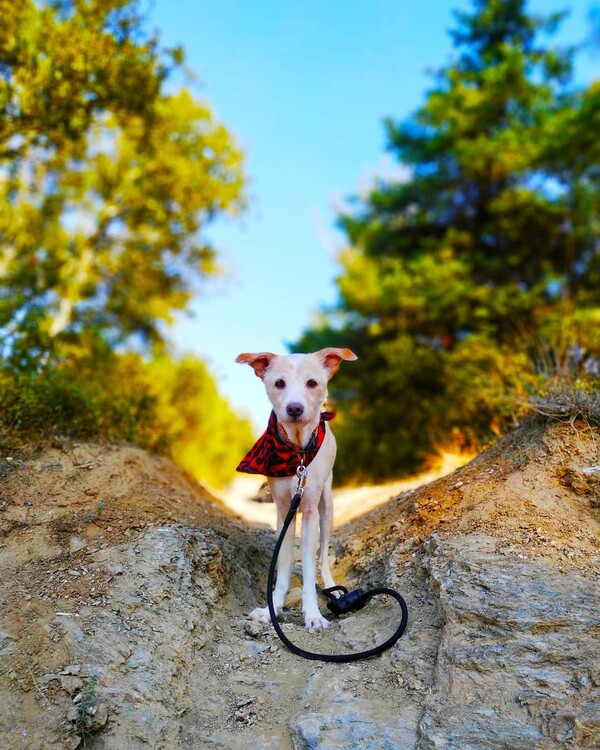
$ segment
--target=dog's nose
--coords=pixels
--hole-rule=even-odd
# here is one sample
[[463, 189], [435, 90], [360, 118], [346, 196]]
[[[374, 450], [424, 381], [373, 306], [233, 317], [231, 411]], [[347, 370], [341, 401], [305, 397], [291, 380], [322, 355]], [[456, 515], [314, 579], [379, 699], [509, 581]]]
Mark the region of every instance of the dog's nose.
[[286, 410], [289, 417], [293, 419], [298, 419], [303, 413], [304, 407], [301, 403], [294, 402], [287, 405]]

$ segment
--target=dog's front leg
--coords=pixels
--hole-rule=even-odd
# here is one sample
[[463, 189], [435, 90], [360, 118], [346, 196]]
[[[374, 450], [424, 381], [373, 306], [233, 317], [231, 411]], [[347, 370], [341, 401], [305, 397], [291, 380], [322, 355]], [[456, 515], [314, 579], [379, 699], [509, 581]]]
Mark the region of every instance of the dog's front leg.
[[[284, 605], [285, 598], [289, 590], [294, 556], [295, 530], [295, 523], [296, 519], [294, 515], [281, 546], [277, 564], [277, 574], [275, 587], [273, 593], [273, 603], [276, 614], [279, 615]], [[249, 617], [262, 623], [269, 623], [271, 619], [268, 606], [266, 607], [257, 607], [250, 613]], [[278, 503], [278, 520], [277, 535], [281, 533], [285, 514], [280, 509]]]
[[322, 581], [323, 579], [324, 588], [329, 588], [335, 586], [335, 582], [332, 576], [329, 560], [329, 545], [333, 521], [332, 476], [325, 483], [319, 505], [320, 533], [320, 546], [319, 555]]
[[302, 594], [303, 610], [306, 628], [311, 632], [318, 632], [328, 627], [329, 623], [327, 619], [322, 616], [318, 606], [316, 588], [316, 557], [319, 538], [319, 519], [317, 509], [313, 506], [308, 506], [303, 510], [302, 531], [302, 564], [303, 586]]

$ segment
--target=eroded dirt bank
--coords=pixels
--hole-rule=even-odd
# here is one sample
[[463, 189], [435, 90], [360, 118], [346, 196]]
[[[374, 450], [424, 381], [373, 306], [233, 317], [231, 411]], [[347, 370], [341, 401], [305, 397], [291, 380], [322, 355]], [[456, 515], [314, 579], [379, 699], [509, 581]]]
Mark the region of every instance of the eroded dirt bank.
[[[0, 746], [5, 750], [85, 747], [93, 750], [215, 748], [286, 750], [481, 748], [515, 750], [600, 747], [600, 510], [600, 432], [583, 423], [536, 422], [520, 429], [452, 475], [400, 496], [336, 532], [333, 546], [340, 583], [393, 586], [404, 594], [411, 614], [406, 634], [391, 651], [370, 661], [341, 666], [305, 661], [287, 652], [271, 631], [248, 624], [244, 615], [262, 600], [273, 537], [269, 530], [247, 528], [170, 463], [129, 447], [65, 444], [0, 455], [0, 573]], [[369, 647], [394, 631], [397, 613], [391, 603], [378, 602], [331, 626], [322, 637], [302, 631], [297, 587], [290, 596], [285, 628], [303, 647], [335, 652]]]

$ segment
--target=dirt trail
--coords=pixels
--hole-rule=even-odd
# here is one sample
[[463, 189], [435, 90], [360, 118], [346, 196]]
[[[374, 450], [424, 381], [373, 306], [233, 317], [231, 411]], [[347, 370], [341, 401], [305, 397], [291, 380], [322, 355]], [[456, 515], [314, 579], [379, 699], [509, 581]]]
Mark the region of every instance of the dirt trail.
[[[336, 531], [332, 547], [338, 579], [351, 586], [390, 585], [404, 593], [411, 614], [407, 632], [394, 648], [373, 660], [344, 665], [310, 662], [291, 655], [268, 627], [258, 628], [244, 617], [264, 596], [267, 566], [274, 541], [271, 530], [249, 527], [171, 463], [129, 447], [62, 444], [0, 455], [0, 614], [0, 746], [5, 750], [85, 747], [94, 750], [209, 748], [287, 750], [470, 748], [543, 749], [600, 747], [600, 591], [598, 573], [600, 541], [600, 432], [587, 425], [537, 422], [521, 429], [449, 476], [397, 495]], [[285, 631], [304, 648], [334, 652], [367, 648], [394, 631], [398, 611], [384, 600], [332, 625], [322, 636], [304, 632], [299, 611], [299, 580], [295, 578], [285, 617]]]
[[[334, 527], [338, 528], [365, 514], [388, 501], [392, 497], [432, 482], [439, 478], [449, 474], [472, 459], [473, 455], [449, 451], [445, 453], [427, 470], [420, 474], [381, 484], [345, 487], [334, 489]], [[272, 529], [276, 529], [276, 513], [271, 502], [265, 500], [270, 496], [265, 486], [264, 478], [250, 475], [237, 475], [231, 486], [220, 495], [220, 500], [227, 509], [251, 525], [265, 526]], [[261, 498], [262, 502], [257, 502], [257, 498]]]

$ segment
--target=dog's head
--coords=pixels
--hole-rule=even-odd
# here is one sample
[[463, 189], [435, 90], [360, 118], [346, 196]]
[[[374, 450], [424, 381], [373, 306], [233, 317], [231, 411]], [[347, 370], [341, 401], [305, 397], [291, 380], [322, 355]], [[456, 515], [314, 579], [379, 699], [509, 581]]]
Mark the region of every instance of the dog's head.
[[263, 381], [279, 422], [283, 423], [308, 424], [316, 422], [327, 393], [327, 383], [337, 371], [342, 360], [357, 360], [356, 356], [350, 349], [329, 347], [310, 354], [293, 354], [281, 356], [268, 352], [240, 354], [235, 361], [249, 364]]

